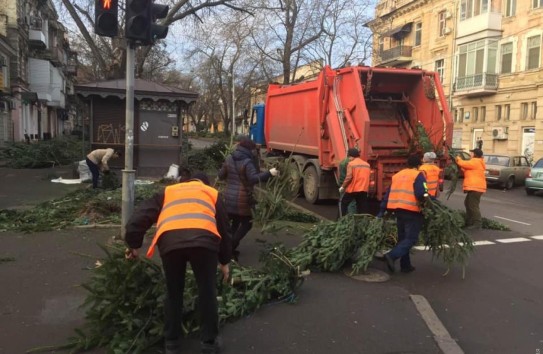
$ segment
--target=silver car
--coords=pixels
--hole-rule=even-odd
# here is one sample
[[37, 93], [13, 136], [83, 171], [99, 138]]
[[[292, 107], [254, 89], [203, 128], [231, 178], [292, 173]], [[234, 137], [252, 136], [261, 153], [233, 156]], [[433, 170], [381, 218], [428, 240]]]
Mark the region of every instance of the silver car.
[[486, 167], [485, 176], [488, 185], [497, 185], [506, 189], [510, 189], [517, 185], [524, 185], [526, 179], [530, 172], [531, 168], [529, 163], [525, 156], [515, 156], [493, 155], [484, 155]]

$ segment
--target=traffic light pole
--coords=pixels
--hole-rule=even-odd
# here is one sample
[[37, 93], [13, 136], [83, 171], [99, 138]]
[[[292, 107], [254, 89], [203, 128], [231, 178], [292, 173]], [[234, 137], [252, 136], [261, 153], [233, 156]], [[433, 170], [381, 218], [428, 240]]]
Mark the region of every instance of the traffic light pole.
[[127, 46], [126, 69], [126, 106], [125, 129], [125, 167], [122, 173], [122, 205], [121, 228], [121, 234], [124, 238], [126, 230], [126, 225], [133, 211], [134, 201], [134, 191], [135, 171], [133, 167], [134, 123], [134, 82], [135, 60], [135, 45], [131, 40], [127, 40]]

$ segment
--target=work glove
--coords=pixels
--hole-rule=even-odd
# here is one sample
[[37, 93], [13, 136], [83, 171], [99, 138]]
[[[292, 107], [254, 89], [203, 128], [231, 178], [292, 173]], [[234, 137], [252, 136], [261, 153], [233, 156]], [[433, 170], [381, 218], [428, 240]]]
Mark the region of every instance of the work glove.
[[271, 175], [275, 177], [276, 176], [280, 173], [279, 172], [275, 167], [273, 169], [272, 167], [269, 171]]
[[344, 193], [345, 189], [342, 185], [339, 189], [339, 193], [341, 194]]

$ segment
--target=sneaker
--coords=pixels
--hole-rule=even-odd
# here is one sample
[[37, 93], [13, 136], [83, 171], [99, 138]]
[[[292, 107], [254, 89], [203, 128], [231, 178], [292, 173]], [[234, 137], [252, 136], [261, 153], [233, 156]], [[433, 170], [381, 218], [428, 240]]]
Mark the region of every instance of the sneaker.
[[416, 268], [412, 266], [410, 266], [406, 268], [402, 268], [401, 271], [403, 273], [410, 273], [414, 271], [415, 271]]
[[387, 267], [391, 273], [394, 273], [395, 271], [395, 265], [394, 261], [390, 256], [388, 253], [384, 255], [384, 259], [386, 263]]
[[215, 341], [209, 342], [201, 342], [201, 353], [208, 354], [215, 354], [220, 352], [220, 347], [219, 343], [217, 339], [213, 340]]

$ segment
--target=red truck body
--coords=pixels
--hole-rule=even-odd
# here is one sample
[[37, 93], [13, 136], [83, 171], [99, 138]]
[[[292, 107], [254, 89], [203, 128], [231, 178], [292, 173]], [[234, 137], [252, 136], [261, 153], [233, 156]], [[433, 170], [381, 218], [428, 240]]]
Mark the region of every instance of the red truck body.
[[360, 157], [370, 163], [372, 170], [370, 196], [380, 199], [390, 184], [391, 176], [406, 166], [406, 156], [410, 153], [423, 152], [415, 143], [417, 135], [417, 124], [422, 124], [440, 159], [439, 164], [444, 167], [446, 160], [443, 147], [451, 145], [453, 125], [441, 84], [436, 73], [421, 70], [365, 67], [357, 66], [334, 70], [326, 66], [316, 80], [290, 85], [269, 85], [265, 107], [264, 134], [268, 151], [292, 156], [296, 163], [306, 199], [312, 202], [322, 199], [337, 198], [337, 169], [350, 147], [357, 147], [361, 153]]

